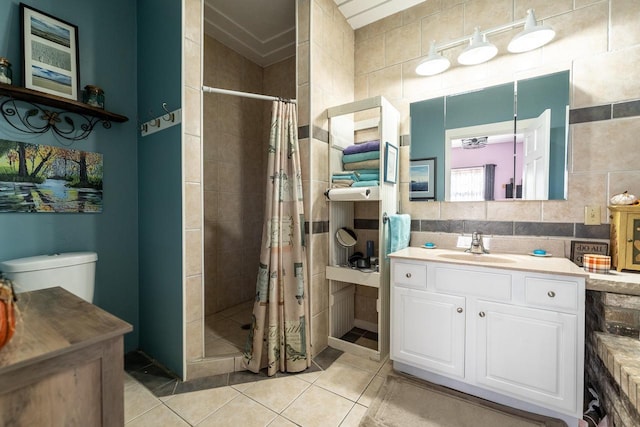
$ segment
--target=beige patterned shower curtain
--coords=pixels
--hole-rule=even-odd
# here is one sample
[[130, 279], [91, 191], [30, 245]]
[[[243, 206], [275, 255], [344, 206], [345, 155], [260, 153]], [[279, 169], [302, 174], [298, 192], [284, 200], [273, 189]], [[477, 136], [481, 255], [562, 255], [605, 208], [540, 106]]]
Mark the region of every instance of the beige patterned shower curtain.
[[301, 173], [297, 135], [297, 113], [295, 104], [281, 101], [273, 101], [268, 155], [266, 198], [261, 250], [251, 328], [244, 353], [244, 366], [249, 370], [257, 373], [261, 368], [266, 367], [269, 377], [279, 371], [285, 372], [301, 372], [311, 365], [310, 349], [308, 288], [305, 244], [304, 237], [304, 217]]

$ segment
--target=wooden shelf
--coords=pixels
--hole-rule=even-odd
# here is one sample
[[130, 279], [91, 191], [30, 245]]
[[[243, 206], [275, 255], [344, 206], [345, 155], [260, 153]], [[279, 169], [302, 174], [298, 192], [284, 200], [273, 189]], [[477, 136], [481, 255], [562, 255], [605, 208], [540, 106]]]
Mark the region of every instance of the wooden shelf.
[[93, 107], [81, 102], [42, 92], [21, 87], [12, 86], [7, 84], [0, 83], [0, 96], [6, 96], [18, 100], [47, 106], [78, 114], [91, 116], [101, 120], [119, 123], [128, 121], [127, 117], [117, 114], [95, 107]]

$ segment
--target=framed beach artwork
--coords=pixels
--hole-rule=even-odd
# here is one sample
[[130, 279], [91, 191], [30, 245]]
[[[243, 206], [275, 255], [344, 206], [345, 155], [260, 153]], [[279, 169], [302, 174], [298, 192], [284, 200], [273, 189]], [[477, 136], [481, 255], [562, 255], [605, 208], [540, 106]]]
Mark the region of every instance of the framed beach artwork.
[[422, 159], [410, 160], [410, 177], [411, 177], [409, 198], [414, 201], [425, 200], [434, 200], [436, 196], [436, 183], [435, 179], [436, 173], [436, 158], [426, 158]]
[[79, 85], [78, 30], [76, 26], [21, 3], [20, 5], [22, 36], [23, 60], [23, 79], [25, 88], [31, 89], [78, 101]]

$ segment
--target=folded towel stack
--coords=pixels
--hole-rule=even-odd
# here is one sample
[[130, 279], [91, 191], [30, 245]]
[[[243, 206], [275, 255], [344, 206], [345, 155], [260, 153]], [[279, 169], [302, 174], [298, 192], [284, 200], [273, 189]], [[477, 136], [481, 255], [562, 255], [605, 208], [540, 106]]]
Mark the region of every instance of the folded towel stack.
[[380, 166], [380, 140], [374, 140], [348, 146], [343, 151], [342, 163], [344, 171], [334, 172], [331, 179], [333, 188], [350, 187], [360, 187], [379, 186], [380, 178], [379, 168]]
[[343, 167], [345, 171], [353, 171], [365, 169], [373, 169], [378, 172], [380, 165], [380, 140], [375, 140], [362, 143], [354, 144], [347, 147], [343, 150]]

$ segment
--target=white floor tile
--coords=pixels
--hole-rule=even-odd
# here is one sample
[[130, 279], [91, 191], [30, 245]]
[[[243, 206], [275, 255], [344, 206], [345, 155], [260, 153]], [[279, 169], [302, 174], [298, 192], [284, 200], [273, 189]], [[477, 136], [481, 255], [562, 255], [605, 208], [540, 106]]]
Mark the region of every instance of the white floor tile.
[[124, 375], [124, 415], [125, 423], [128, 422], [150, 410], [157, 406], [161, 405], [161, 401], [157, 398], [145, 387], [126, 372]]
[[314, 382], [314, 385], [324, 388], [354, 402], [358, 400], [371, 381], [375, 374], [371, 372], [356, 368], [350, 365], [336, 361]]
[[285, 410], [282, 415], [295, 423], [305, 427], [338, 427], [354, 405], [351, 401], [322, 388], [312, 385], [308, 389]]
[[367, 408], [359, 404], [354, 405], [354, 406], [340, 425], [340, 427], [358, 427], [361, 421], [367, 410]]
[[192, 425], [196, 425], [208, 416], [241, 394], [231, 387], [221, 387], [205, 390], [179, 394], [173, 396], [165, 402], [167, 406]]
[[272, 379], [255, 382], [242, 393], [263, 405], [279, 414], [306, 390], [310, 384], [294, 376], [285, 377]]
[[189, 427], [189, 424], [186, 422], [164, 405], [160, 405], [147, 412], [127, 423], [126, 422], [126, 427]]
[[235, 398], [198, 424], [198, 427], [208, 427], [212, 426], [223, 427], [263, 427], [268, 425], [279, 415], [268, 409], [251, 399], [243, 395], [240, 395]]

